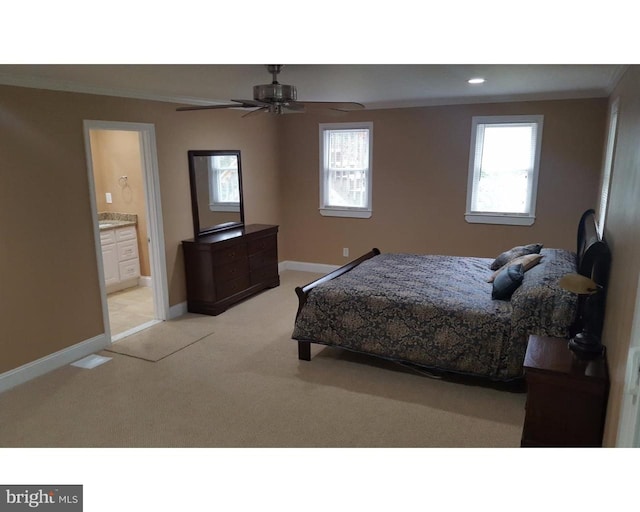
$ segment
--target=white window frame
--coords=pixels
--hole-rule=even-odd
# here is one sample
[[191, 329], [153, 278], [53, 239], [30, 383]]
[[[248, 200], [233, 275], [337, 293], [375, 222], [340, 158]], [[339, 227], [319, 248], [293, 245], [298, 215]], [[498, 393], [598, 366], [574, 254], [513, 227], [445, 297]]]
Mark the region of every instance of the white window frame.
[[[320, 202], [319, 210], [321, 215], [326, 216], [360, 218], [370, 218], [372, 215], [372, 186], [373, 122], [356, 122], [352, 123], [319, 123], [319, 156]], [[325, 171], [325, 132], [335, 130], [349, 130], [352, 129], [364, 129], [368, 130], [369, 136], [369, 146], [366, 201], [366, 207], [360, 207], [332, 206], [327, 203], [326, 191], [327, 189], [327, 175]]]
[[607, 137], [602, 175], [602, 180], [600, 185], [600, 189], [597, 224], [600, 236], [604, 237], [604, 229], [606, 218], [611, 181], [612, 172], [615, 156], [615, 149], [617, 137], [617, 127], [619, 115], [619, 104], [620, 100], [618, 96], [612, 104], [609, 114], [608, 122]]
[[[468, 181], [465, 220], [470, 223], [498, 224], [509, 225], [532, 225], [535, 221], [535, 213], [537, 193], [544, 115], [518, 115], [516, 116], [476, 116], [472, 118], [472, 122]], [[521, 124], [519, 123], [536, 124], [536, 143], [531, 181], [529, 181], [527, 213], [484, 212], [472, 210], [474, 195], [476, 191], [475, 187], [479, 178], [480, 162], [476, 162], [476, 146], [478, 131], [478, 125], [485, 124]]]

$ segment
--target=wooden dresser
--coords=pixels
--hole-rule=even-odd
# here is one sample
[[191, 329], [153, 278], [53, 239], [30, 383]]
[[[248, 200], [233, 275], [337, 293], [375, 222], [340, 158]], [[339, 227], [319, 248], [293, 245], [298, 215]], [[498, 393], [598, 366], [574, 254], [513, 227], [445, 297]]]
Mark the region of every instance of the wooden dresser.
[[254, 224], [183, 241], [183, 245], [187, 288], [188, 312], [212, 315], [218, 315], [234, 304], [267, 288], [279, 286], [277, 243], [278, 226]]

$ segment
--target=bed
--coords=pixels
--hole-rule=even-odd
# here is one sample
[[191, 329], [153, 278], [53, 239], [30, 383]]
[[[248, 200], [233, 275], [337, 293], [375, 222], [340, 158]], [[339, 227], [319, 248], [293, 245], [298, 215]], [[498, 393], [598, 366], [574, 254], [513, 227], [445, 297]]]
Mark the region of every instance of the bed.
[[592, 278], [604, 287], [608, 273], [608, 249], [596, 232], [594, 210], [587, 210], [579, 221], [576, 252], [542, 247], [538, 264], [528, 269], [509, 300], [492, 300], [492, 284], [486, 281], [494, 272], [489, 268], [495, 258], [459, 257], [439, 255], [385, 254], [375, 249], [331, 273], [303, 287], [296, 288], [299, 302], [292, 338], [298, 342], [298, 359], [311, 360], [311, 343], [326, 345], [375, 356], [425, 369], [504, 382], [520, 379], [529, 334], [565, 337], [580, 329], [580, 305], [577, 296], [558, 287], [558, 279], [568, 273], [579, 273]]

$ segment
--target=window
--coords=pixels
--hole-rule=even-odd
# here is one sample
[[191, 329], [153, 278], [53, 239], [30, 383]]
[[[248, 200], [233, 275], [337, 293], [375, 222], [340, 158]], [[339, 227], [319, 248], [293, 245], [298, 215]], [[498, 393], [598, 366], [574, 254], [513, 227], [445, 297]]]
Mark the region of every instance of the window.
[[228, 155], [212, 156], [209, 160], [210, 164], [209, 169], [209, 182], [210, 186], [209, 203], [209, 207], [211, 211], [216, 211], [239, 212], [239, 188], [237, 155]]
[[320, 124], [320, 214], [327, 216], [334, 216], [367, 218], [371, 217], [372, 210], [371, 205], [372, 190], [371, 183], [372, 141], [373, 123], [358, 123]]
[[496, 116], [492, 117], [473, 117], [472, 127], [466, 215], [467, 222], [476, 223], [530, 225], [535, 222], [535, 208], [543, 122], [543, 116]]
[[608, 200], [614, 156], [617, 124], [619, 108], [619, 98], [617, 98], [612, 105], [609, 115], [609, 122], [605, 155], [601, 186], [600, 199], [598, 207], [598, 229], [601, 236], [604, 236], [604, 226], [606, 218]]

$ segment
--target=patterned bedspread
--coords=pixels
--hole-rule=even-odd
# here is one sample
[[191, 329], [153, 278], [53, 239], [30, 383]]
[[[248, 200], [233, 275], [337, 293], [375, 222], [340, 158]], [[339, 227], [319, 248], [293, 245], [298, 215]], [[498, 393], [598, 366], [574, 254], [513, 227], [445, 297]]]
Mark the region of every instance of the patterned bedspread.
[[492, 259], [482, 258], [403, 254], [381, 254], [365, 261], [352, 270], [311, 290], [306, 303], [297, 317], [292, 337], [297, 340], [326, 344], [397, 360], [410, 362], [434, 368], [504, 380], [520, 377], [529, 333], [565, 337], [575, 315], [576, 299], [574, 295], [559, 288], [556, 283], [563, 274], [576, 271], [575, 254], [564, 250], [543, 249], [541, 263], [527, 272], [523, 283], [509, 301], [491, 300], [492, 285], [486, 281], [493, 272], [489, 269]]

